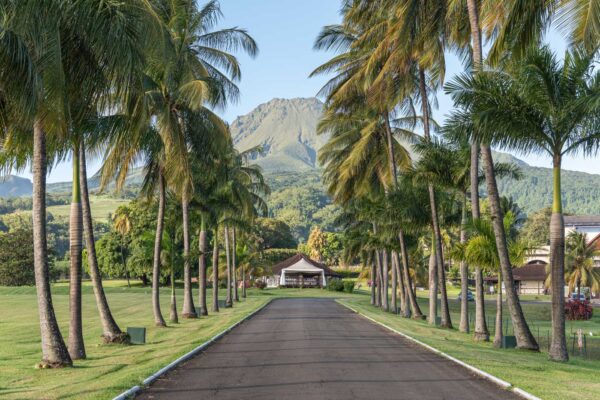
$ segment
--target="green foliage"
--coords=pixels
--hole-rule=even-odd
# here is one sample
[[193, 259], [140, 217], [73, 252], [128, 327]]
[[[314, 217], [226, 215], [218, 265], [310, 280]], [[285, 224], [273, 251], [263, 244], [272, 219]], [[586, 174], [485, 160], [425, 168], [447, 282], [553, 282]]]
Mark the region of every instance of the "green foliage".
[[255, 258], [253, 259], [252, 264], [258, 264], [264, 268], [263, 272], [267, 274], [271, 274], [271, 267], [276, 264], [289, 258], [297, 254], [299, 250], [295, 249], [268, 249], [257, 254]]
[[254, 222], [254, 230], [260, 239], [261, 241], [261, 248], [266, 249], [278, 248], [283, 249], [296, 248], [297, 243], [292, 233], [289, 225], [280, 220], [272, 218], [257, 218]]
[[353, 293], [354, 289], [355, 283], [354, 281], [343, 281], [343, 290], [348, 293]]
[[326, 290], [340, 292], [344, 291], [345, 287], [344, 283], [341, 279], [335, 278], [328, 280], [326, 288], [328, 289]]
[[535, 246], [539, 246], [548, 245], [550, 241], [550, 233], [549, 228], [552, 211], [551, 207], [546, 207], [529, 215], [523, 226], [522, 230], [520, 232], [520, 236], [522, 240]]
[[0, 285], [7, 286], [35, 285], [33, 255], [33, 236], [31, 227], [18, 227], [6, 233], [0, 233]]

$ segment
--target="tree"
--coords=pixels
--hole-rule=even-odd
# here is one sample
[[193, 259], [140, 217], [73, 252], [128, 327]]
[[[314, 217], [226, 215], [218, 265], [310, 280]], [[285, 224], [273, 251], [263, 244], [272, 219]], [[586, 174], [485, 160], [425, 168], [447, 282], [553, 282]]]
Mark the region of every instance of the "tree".
[[257, 239], [261, 240], [261, 249], [280, 248], [296, 248], [297, 243], [291, 231], [290, 226], [283, 221], [275, 218], [257, 218], [254, 223]]
[[550, 233], [549, 229], [552, 213], [552, 207], [547, 207], [530, 214], [527, 218], [520, 233], [523, 239], [534, 246], [542, 246], [549, 245], [550, 241]]
[[587, 235], [586, 233], [576, 231], [572, 231], [567, 235], [566, 242], [566, 258], [565, 279], [569, 287], [569, 291], [573, 292], [575, 288], [579, 297], [581, 294], [581, 285], [590, 287], [593, 292], [600, 292], [600, 273], [594, 264], [594, 257], [598, 256], [599, 252], [592, 245], [588, 244]]
[[125, 206], [119, 206], [115, 212], [112, 217], [115, 231], [120, 235], [121, 239], [120, 254], [121, 252], [121, 260], [123, 267], [124, 273], [127, 280], [127, 284], [129, 288], [131, 287], [130, 282], [130, 277], [127, 268], [126, 240], [127, 235], [130, 233], [132, 227], [131, 224], [131, 220], [129, 215], [130, 211], [129, 207]]
[[[496, 310], [495, 337], [493, 342], [495, 347], [502, 347], [502, 285], [501, 270], [499, 266], [498, 252], [496, 247], [495, 234], [494, 229], [488, 218], [485, 219], [473, 220], [470, 227], [473, 231], [467, 242], [459, 244], [454, 253], [457, 259], [466, 261], [472, 264], [481, 266], [486, 268], [487, 272], [496, 272], [498, 279]], [[521, 265], [524, 261], [528, 248], [527, 243], [521, 241], [515, 236], [511, 236], [508, 241], [508, 248], [512, 265]], [[504, 216], [505, 231], [509, 232], [516, 221], [515, 215], [509, 210]], [[507, 286], [505, 290], [510, 290]]]
[[553, 334], [550, 356], [553, 360], [564, 361], [568, 359], [564, 326], [564, 225], [561, 192], [561, 164], [564, 155], [580, 151], [595, 152], [600, 141], [600, 126], [597, 118], [600, 72], [591, 72], [595, 57], [577, 49], [567, 52], [562, 66], [547, 47], [532, 49], [523, 60], [518, 61], [509, 71], [492, 71], [481, 73], [473, 79], [459, 78], [454, 86], [454, 96], [461, 104], [471, 106], [472, 116], [483, 139], [503, 147], [529, 152], [544, 152], [552, 158], [554, 175], [552, 215], [550, 226], [550, 245], [552, 273]]

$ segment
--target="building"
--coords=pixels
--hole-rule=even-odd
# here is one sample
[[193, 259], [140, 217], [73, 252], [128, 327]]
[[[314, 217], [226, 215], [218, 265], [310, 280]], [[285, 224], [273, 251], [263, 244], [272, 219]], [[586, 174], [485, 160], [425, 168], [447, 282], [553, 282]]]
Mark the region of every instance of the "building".
[[[600, 252], [600, 216], [564, 216], [565, 236], [574, 231], [586, 233], [589, 246], [593, 246]], [[525, 260], [529, 263], [535, 261], [549, 263], [550, 246], [542, 246], [536, 250]], [[600, 267], [600, 254], [594, 259], [596, 267]]]
[[327, 266], [311, 259], [304, 254], [298, 253], [298, 254], [283, 261], [277, 264], [272, 267], [272, 275], [266, 278], [267, 287], [323, 287], [327, 285], [327, 281], [332, 278], [341, 278], [341, 276], [328, 268]]
[[[545, 281], [547, 277], [547, 263], [543, 261], [534, 260], [519, 268], [513, 269], [513, 277], [515, 289], [518, 294], [529, 294], [540, 295], [547, 294], [547, 291], [545, 287]], [[490, 277], [485, 277], [484, 280], [486, 287], [488, 293], [496, 293], [498, 280], [497, 276], [492, 276]]]

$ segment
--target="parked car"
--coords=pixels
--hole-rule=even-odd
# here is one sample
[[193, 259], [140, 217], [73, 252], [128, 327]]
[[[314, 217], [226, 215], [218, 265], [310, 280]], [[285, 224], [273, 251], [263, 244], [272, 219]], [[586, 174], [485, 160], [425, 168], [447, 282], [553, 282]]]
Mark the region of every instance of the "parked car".
[[575, 293], [572, 293], [570, 299], [573, 300], [585, 301], [586, 299], [585, 295], [583, 293], [579, 294]]
[[[473, 293], [471, 291], [467, 291], [467, 301], [471, 302], [475, 300]], [[462, 292], [460, 292], [457, 297], [457, 301], [458, 299], [460, 301], [462, 297]]]

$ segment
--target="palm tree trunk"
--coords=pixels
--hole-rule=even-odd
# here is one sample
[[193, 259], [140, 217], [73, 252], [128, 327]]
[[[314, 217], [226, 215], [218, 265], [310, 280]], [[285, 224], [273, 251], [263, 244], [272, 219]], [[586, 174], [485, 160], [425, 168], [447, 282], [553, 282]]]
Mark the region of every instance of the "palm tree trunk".
[[102, 277], [98, 265], [95, 244], [93, 225], [87, 180], [87, 169], [85, 151], [85, 142], [82, 141], [80, 148], [80, 153], [79, 160], [80, 164], [79, 173], [80, 171], [79, 180], [81, 190], [82, 204], [83, 225], [85, 236], [88, 261], [93, 288], [97, 306], [103, 331], [102, 336], [104, 343], [129, 343], [130, 339], [128, 334], [121, 331], [113, 317], [103, 288]]
[[497, 283], [498, 288], [496, 309], [495, 330], [495, 334], [493, 342], [494, 347], [501, 348], [502, 346], [502, 340], [503, 336], [502, 329], [502, 288], [501, 271], [499, 271], [498, 280], [498, 285]]
[[377, 296], [376, 289], [376, 282], [377, 278], [375, 261], [373, 258], [371, 261], [370, 273], [371, 287], [371, 304], [373, 305], [377, 305], [377, 301], [376, 300]]
[[[481, 268], [475, 266], [476, 284], [476, 297], [475, 326], [474, 339], [477, 341], [489, 341], [489, 331], [486, 323], [485, 312], [485, 305], [483, 283], [483, 278]], [[473, 57], [475, 64], [475, 71], [481, 66], [483, 58], [482, 55], [482, 49], [481, 30], [479, 24], [479, 16], [477, 4], [477, 0], [467, 0], [468, 11], [471, 31], [471, 38], [473, 53]], [[474, 141], [471, 145], [471, 158], [470, 177], [471, 195], [472, 219], [480, 219], [479, 198], [479, 143]]]
[[33, 229], [34, 267], [41, 336], [42, 358], [40, 366], [61, 367], [72, 365], [72, 361], [62, 336], [56, 319], [52, 302], [47, 254], [46, 229], [46, 178], [47, 168], [45, 134], [43, 130], [41, 120], [36, 119], [34, 125], [32, 171], [33, 175], [32, 217]]
[[170, 312], [169, 319], [171, 323], [178, 323], [178, 317], [176, 299], [175, 287], [174, 264], [174, 258], [172, 255], [171, 259], [170, 278], [171, 293], [170, 304]]
[[398, 313], [398, 303], [397, 299], [398, 295], [397, 291], [398, 287], [397, 281], [398, 283], [397, 269], [395, 255], [395, 251], [392, 251], [390, 256], [391, 266], [391, 283], [392, 281], [391, 288], [392, 288], [391, 293], [391, 311], [396, 314]]
[[234, 301], [239, 302], [238, 284], [237, 273], [237, 261], [236, 234], [236, 230], [234, 226], [232, 229], [232, 269], [233, 287]]
[[405, 283], [401, 265], [400, 256], [398, 252], [396, 252], [396, 264], [398, 280], [399, 291], [400, 297], [400, 311], [402, 316], [406, 317], [410, 317], [411, 313], [410, 312], [410, 308], [408, 302], [408, 297]]
[[218, 235], [218, 224], [214, 229], [214, 236], [213, 241], [214, 241], [212, 262], [213, 276], [213, 282], [212, 305], [212, 312], [219, 312], [218, 292], [219, 282], [219, 258]]
[[[437, 278], [441, 296], [441, 326], [447, 328], [452, 328], [451, 318], [450, 318], [447, 294], [446, 289], [446, 284], [441, 235], [434, 188], [430, 183], [428, 186], [431, 214], [432, 214], [432, 227], [434, 235], [434, 242], [431, 247], [435, 247], [435, 261], [437, 265], [437, 275], [432, 278]], [[419, 67], [419, 89], [421, 98], [423, 119], [424, 123], [424, 136], [426, 141], [431, 141], [429, 122], [429, 113], [428, 96], [426, 86], [426, 80], [424, 68]], [[435, 316], [433, 320], [435, 324]]]
[[233, 306], [232, 293], [232, 281], [231, 266], [230, 247], [229, 232], [229, 228], [226, 224], [224, 227], [224, 239], [226, 259], [227, 286], [225, 307], [229, 308]]
[[550, 250], [552, 305], [552, 337], [549, 354], [550, 359], [557, 361], [568, 361], [569, 358], [566, 345], [564, 303], [564, 269], [565, 247], [564, 222], [562, 210], [561, 185], [561, 156], [555, 156], [553, 162], [553, 203], [550, 227]]
[[193, 300], [191, 277], [190, 252], [190, 241], [189, 218], [189, 202], [187, 193], [187, 189], [184, 189], [182, 196], [182, 209], [183, 231], [183, 242], [184, 250], [183, 254], [184, 258], [184, 290], [183, 299], [182, 318], [197, 318]]
[[[517, 343], [518, 348], [534, 350], [539, 350], [539, 347], [532, 334], [526, 321], [517, 295], [514, 288], [514, 282], [511, 264], [509, 258], [506, 239], [503, 222], [503, 214], [500, 206], [500, 202], [490, 147], [482, 144], [481, 146], [482, 160], [486, 177], [488, 196], [500, 264], [500, 271], [502, 275], [503, 282], [507, 292], [507, 302]], [[563, 308], [560, 311], [562, 317]]]
[[83, 337], [82, 312], [82, 238], [83, 234], [82, 221], [82, 210], [79, 180], [79, 144], [73, 145], [73, 168], [72, 199], [70, 211], [70, 219], [69, 223], [70, 231], [70, 276], [69, 291], [70, 319], [68, 345], [68, 349], [72, 360], [85, 359], [86, 355]]
[[198, 279], [199, 285], [199, 295], [200, 315], [208, 316], [208, 312], [206, 300], [207, 278], [206, 279], [207, 266], [206, 261], [207, 239], [207, 234], [205, 224], [204, 216], [201, 216], [201, 226], [199, 236], [199, 275]]
[[161, 253], [162, 238], [164, 225], [165, 200], [165, 186], [164, 177], [161, 172], [159, 179], [158, 193], [159, 199], [156, 232], [153, 259], [152, 294], [152, 302], [154, 318], [156, 326], [167, 326], [161, 313], [159, 294], [160, 286], [160, 267], [161, 261], [160, 257]]
[[431, 253], [429, 259], [429, 313], [428, 320], [429, 324], [434, 325], [436, 324], [437, 310], [437, 297], [438, 289], [437, 270], [437, 266], [435, 252], [435, 246], [433, 246], [434, 239], [432, 237], [432, 244]]
[[[399, 240], [401, 249], [402, 265], [402, 272], [404, 276], [404, 281], [409, 304], [411, 309], [412, 313], [414, 319], [423, 319], [423, 315], [417, 301], [415, 292], [413, 287], [409, 269], [409, 264], [408, 255], [404, 237], [402, 229], [399, 233]], [[406, 316], [409, 317], [410, 315], [407, 310]]]
[[377, 294], [376, 299], [376, 306], [381, 307], [382, 305], [382, 274], [381, 269], [382, 271], [381, 260], [379, 250], [375, 250], [376, 264], [377, 268], [376, 281]]
[[124, 270], [127, 281], [127, 284], [128, 288], [131, 288], [130, 281], [130, 276], [127, 267], [126, 256], [125, 258], [124, 250], [125, 246], [124, 235], [121, 235], [121, 257]]
[[[463, 261], [460, 265], [461, 293], [461, 306], [460, 323], [459, 328], [460, 332], [469, 333], [469, 325], [468, 292], [468, 268], [467, 263]], [[467, 194], [463, 192], [462, 197], [461, 213], [462, 213], [460, 232], [460, 243], [462, 244], [466, 243], [466, 225], [468, 221], [467, 214]]]
[[388, 294], [389, 290], [389, 267], [388, 252], [385, 248], [382, 252], [382, 275], [383, 279], [382, 296], [383, 294], [382, 301], [382, 306], [385, 311], [390, 311]]

